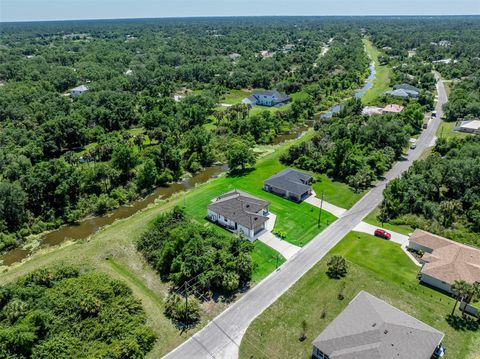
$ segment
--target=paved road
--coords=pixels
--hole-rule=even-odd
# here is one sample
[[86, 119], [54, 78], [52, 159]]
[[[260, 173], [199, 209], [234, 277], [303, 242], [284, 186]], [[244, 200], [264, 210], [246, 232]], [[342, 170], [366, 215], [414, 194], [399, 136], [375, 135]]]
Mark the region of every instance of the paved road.
[[[222, 313], [195, 335], [165, 357], [169, 359], [202, 358], [218, 358], [232, 359], [238, 357], [238, 349], [243, 336], [251, 322], [273, 303], [310, 269], [369, 213], [381, 203], [383, 190], [388, 182], [402, 173], [416, 160], [429, 145], [434, 137], [439, 124], [442, 113], [442, 104], [446, 102], [447, 98], [443, 84], [439, 82], [437, 86], [438, 93], [437, 118], [433, 120], [417, 141], [417, 146], [415, 150], [409, 150], [404, 159], [400, 161], [386, 174], [385, 179], [380, 182], [339, 219], [332, 224], [298, 252], [278, 270], [270, 275]], [[261, 348], [257, 349], [261, 352]]]

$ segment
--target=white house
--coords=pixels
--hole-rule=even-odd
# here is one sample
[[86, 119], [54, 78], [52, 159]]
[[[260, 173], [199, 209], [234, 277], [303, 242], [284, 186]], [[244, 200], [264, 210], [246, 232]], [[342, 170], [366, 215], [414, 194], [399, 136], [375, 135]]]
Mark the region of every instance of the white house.
[[248, 105], [253, 106], [258, 105], [265, 106], [269, 107], [276, 106], [283, 104], [289, 101], [290, 97], [284, 93], [282, 93], [276, 90], [269, 91], [259, 91], [255, 92], [250, 96], [242, 100], [242, 103]]
[[454, 128], [455, 131], [457, 131], [469, 133], [480, 133], [480, 120], [471, 120], [469, 121], [461, 121], [460, 125]]
[[268, 210], [269, 202], [262, 200], [242, 191], [234, 190], [220, 196], [212, 201], [208, 206], [207, 218], [212, 221], [234, 232], [244, 234], [248, 239], [253, 240], [258, 233], [265, 229], [265, 224], [269, 218], [269, 212]]
[[81, 95], [89, 90], [87, 86], [83, 85], [78, 86], [70, 90], [70, 96], [73, 97], [77, 97]]
[[434, 287], [446, 292], [451, 293], [451, 285], [457, 280], [463, 280], [470, 283], [480, 282], [480, 250], [448, 239], [416, 228], [409, 240], [408, 248], [424, 253], [420, 261], [422, 265], [420, 272], [420, 281]]

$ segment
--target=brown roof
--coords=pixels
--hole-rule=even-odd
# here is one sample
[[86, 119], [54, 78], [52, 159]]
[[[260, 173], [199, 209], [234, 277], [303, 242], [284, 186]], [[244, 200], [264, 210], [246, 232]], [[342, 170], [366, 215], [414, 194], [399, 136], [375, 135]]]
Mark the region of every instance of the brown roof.
[[480, 281], [480, 250], [448, 239], [419, 229], [416, 229], [410, 238], [410, 241], [431, 249], [432, 253], [425, 253], [422, 259], [425, 263], [421, 271], [423, 273], [447, 283], [451, 284], [456, 280], [464, 280], [470, 283]]
[[389, 104], [383, 108], [383, 112], [394, 113], [399, 113], [403, 111], [404, 107], [400, 105], [396, 104]]
[[260, 199], [242, 191], [234, 190], [224, 194], [215, 199], [208, 207], [210, 210], [250, 229], [255, 229], [267, 221], [268, 217], [258, 213], [270, 205], [267, 201]]

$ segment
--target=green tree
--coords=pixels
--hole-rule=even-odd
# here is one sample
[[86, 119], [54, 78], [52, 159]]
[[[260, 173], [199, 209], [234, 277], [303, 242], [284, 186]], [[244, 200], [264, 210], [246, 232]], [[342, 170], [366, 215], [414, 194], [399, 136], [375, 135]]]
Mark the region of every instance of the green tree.
[[327, 275], [331, 278], [339, 279], [340, 278], [346, 276], [346, 275], [348, 271], [348, 264], [344, 257], [343, 257], [339, 255], [333, 255], [330, 259], [327, 264], [328, 269], [327, 271]]
[[235, 170], [240, 169], [243, 171], [247, 166], [253, 167], [256, 162], [256, 158], [254, 152], [246, 142], [241, 140], [233, 140], [226, 152], [226, 156], [230, 170], [234, 171]]
[[112, 166], [120, 171], [125, 178], [129, 178], [133, 169], [138, 163], [137, 158], [133, 150], [130, 146], [124, 144], [120, 144], [113, 150], [112, 157]]
[[452, 284], [451, 289], [455, 298], [455, 302], [451, 315], [453, 316], [459, 301], [461, 302], [466, 300], [472, 291], [472, 285], [463, 280], [457, 280]]
[[146, 159], [143, 164], [140, 168], [137, 174], [136, 179], [137, 186], [141, 190], [147, 189], [151, 189], [155, 185], [157, 180], [158, 174], [154, 161], [151, 159]]

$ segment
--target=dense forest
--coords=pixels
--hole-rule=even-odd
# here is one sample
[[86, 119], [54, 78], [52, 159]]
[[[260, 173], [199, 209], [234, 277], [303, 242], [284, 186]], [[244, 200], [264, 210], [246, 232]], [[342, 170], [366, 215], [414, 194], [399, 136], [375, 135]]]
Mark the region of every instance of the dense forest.
[[330, 119], [326, 119], [316, 125], [316, 133], [312, 139], [291, 147], [287, 153], [283, 155], [281, 159], [284, 163], [319, 173], [325, 173], [332, 178], [345, 182], [357, 190], [363, 190], [367, 188], [392, 166], [393, 162], [400, 158], [411, 136], [420, 132], [424, 118], [421, 106], [417, 103], [408, 105], [402, 113], [370, 116], [361, 116], [362, 105], [358, 99], [349, 102], [340, 114]]
[[480, 118], [480, 70], [471, 79], [467, 79], [459, 82], [455, 82], [449, 98], [449, 102], [444, 107], [446, 121], [471, 120]]
[[381, 208], [381, 216], [395, 223], [407, 224], [415, 228], [421, 228], [458, 241], [480, 247], [480, 136], [472, 136], [464, 139], [455, 138], [448, 140], [442, 138], [438, 139], [433, 153], [424, 160], [418, 161], [400, 178], [389, 183], [384, 193], [385, 198]]
[[100, 273], [79, 271], [76, 267], [45, 268], [37, 270], [14, 282], [0, 287], [0, 357], [8, 358], [142, 358], [153, 347], [156, 337], [153, 331], [145, 325], [146, 317], [139, 301], [133, 297], [130, 289], [124, 284]]
[[[74, 222], [90, 214], [101, 214], [146, 194], [155, 186], [179, 180], [188, 172], [194, 173], [216, 162], [223, 162], [233, 157], [229, 152], [263, 143], [270, 143], [276, 135], [290, 130], [360, 87], [367, 75], [368, 58], [364, 52], [360, 34], [347, 22], [321, 21], [306, 18], [263, 21], [259, 19], [177, 20], [97, 21], [31, 24], [5, 24], [1, 30], [0, 61], [0, 251], [19, 244], [27, 236], [54, 228], [66, 222]], [[241, 99], [256, 89], [273, 89], [287, 92], [293, 99], [287, 106], [262, 110], [241, 105]], [[86, 84], [88, 91], [75, 98], [68, 97], [70, 88]], [[233, 102], [233, 106], [221, 106], [222, 101]], [[328, 45], [330, 51], [321, 56], [322, 49]]]
[[184, 212], [182, 208], [177, 207], [172, 211], [158, 217], [147, 231], [138, 239], [137, 248], [164, 279], [172, 282], [176, 287], [181, 288], [187, 281], [189, 286], [203, 293], [220, 291], [231, 292], [245, 285], [250, 281], [253, 269], [252, 260], [250, 254], [253, 249], [252, 243], [237, 236], [233, 236], [222, 233], [217, 228], [209, 228], [193, 222]]
[[[472, 17], [444, 17], [429, 21], [420, 21], [414, 18], [392, 19], [387, 23], [382, 19], [375, 21], [370, 21], [365, 27], [376, 45], [385, 51], [384, 61], [388, 61], [394, 66], [404, 67], [405, 61], [417, 61], [416, 57], [421, 62], [426, 63], [438, 70], [447, 79], [470, 77], [480, 69], [480, 41], [480, 27], [476, 18]], [[407, 82], [416, 82], [415, 78], [410, 77]], [[412, 72], [410, 75], [415, 76]]]

